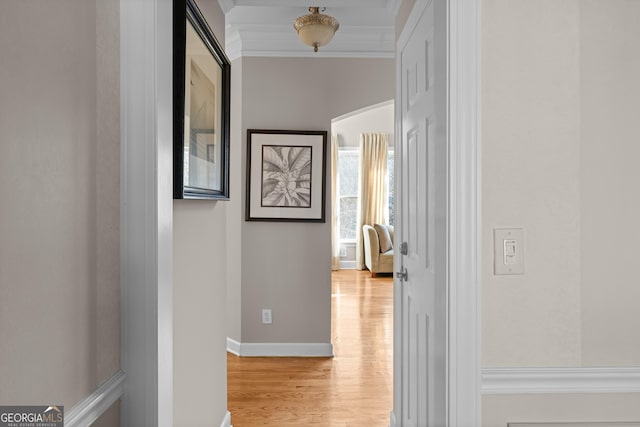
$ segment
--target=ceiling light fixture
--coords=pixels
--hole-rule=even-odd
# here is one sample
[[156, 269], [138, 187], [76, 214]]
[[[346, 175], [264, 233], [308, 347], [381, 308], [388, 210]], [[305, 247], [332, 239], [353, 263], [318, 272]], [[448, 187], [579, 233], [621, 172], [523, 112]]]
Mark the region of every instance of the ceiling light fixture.
[[339, 24], [337, 20], [331, 16], [320, 13], [319, 7], [309, 7], [309, 14], [299, 17], [294, 21], [294, 27], [303, 43], [313, 47], [316, 53], [319, 47], [328, 44], [332, 39], [335, 33], [339, 29]]

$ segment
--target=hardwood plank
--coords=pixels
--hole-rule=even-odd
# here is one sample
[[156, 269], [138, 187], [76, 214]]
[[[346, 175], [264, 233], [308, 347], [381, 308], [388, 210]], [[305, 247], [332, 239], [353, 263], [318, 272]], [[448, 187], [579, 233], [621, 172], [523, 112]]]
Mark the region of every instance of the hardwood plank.
[[368, 271], [344, 270], [332, 273], [332, 338], [335, 358], [241, 358], [228, 353], [228, 405], [234, 427], [273, 426], [296, 426], [311, 425], [333, 427], [387, 427], [392, 406], [393, 369], [392, 362], [393, 350], [392, 277], [370, 277]]

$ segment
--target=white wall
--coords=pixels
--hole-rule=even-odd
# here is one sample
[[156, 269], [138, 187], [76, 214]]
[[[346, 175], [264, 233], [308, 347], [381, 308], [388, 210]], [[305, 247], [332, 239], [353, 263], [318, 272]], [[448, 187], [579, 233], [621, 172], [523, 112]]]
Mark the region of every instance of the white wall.
[[[560, 421], [587, 422], [623, 422], [638, 421], [640, 416], [640, 397], [636, 394], [552, 394], [496, 396], [484, 396], [482, 400], [483, 427], [507, 427], [508, 423], [538, 422], [543, 423], [556, 423]], [[598, 423], [592, 426], [597, 427]]]
[[394, 105], [393, 100], [391, 100], [356, 111], [347, 114], [333, 119], [331, 125], [331, 133], [339, 136], [339, 145], [347, 147], [359, 147], [359, 137], [362, 132], [386, 132], [389, 136], [389, 146], [392, 150], [394, 146]]
[[607, 1], [581, 0], [581, 12], [581, 140], [581, 220], [582, 342], [583, 364], [589, 366], [616, 365], [640, 365], [640, 311], [638, 307], [640, 288], [636, 266], [640, 252], [636, 244], [640, 239], [640, 169], [637, 164], [640, 157], [640, 129], [637, 125], [640, 108], [640, 28], [637, 19], [640, 15], [640, 3], [632, 0], [615, 0]]
[[[173, 217], [174, 260], [173, 295], [174, 384], [173, 393], [174, 425], [202, 426], [220, 425], [226, 413], [226, 329], [227, 249], [227, 201], [174, 200]], [[224, 47], [224, 15], [216, 0], [199, 0], [198, 5], [220, 43]], [[231, 181], [231, 188], [239, 183]]]
[[68, 409], [91, 393], [120, 368], [119, 251], [119, 94], [119, 80], [118, 1], [61, 0], [56, 2], [3, 2], [0, 6], [0, 50], [4, 58], [0, 70], [0, 258], [0, 395], [0, 402], [7, 404], [60, 403]]
[[[637, 275], [632, 267], [637, 256], [635, 241], [640, 235], [640, 194], [637, 190], [640, 173], [635, 161], [640, 153], [637, 142], [640, 132], [634, 124], [640, 105], [640, 83], [636, 77], [640, 71], [640, 29], [634, 19], [640, 15], [640, 4], [629, 0], [594, 1], [590, 0], [483, 0], [483, 124], [483, 248], [482, 365], [493, 367], [640, 366], [639, 334], [640, 316], [636, 303], [640, 298]], [[640, 394], [564, 394], [560, 395], [488, 395], [483, 397], [483, 425], [493, 427], [516, 421], [640, 421]], [[505, 226], [525, 228], [525, 274], [521, 276], [493, 276], [492, 271], [492, 228]]]
[[[241, 339], [242, 343], [330, 343], [331, 288], [330, 265], [330, 220], [324, 223], [299, 223], [243, 222], [241, 236], [242, 242]], [[276, 58], [247, 57], [242, 59], [242, 128], [245, 141], [247, 128], [305, 130], [330, 130], [331, 119], [352, 111], [394, 98], [394, 61], [389, 59]], [[273, 325], [262, 325], [260, 316], [262, 308], [271, 308], [273, 312]], [[326, 215], [330, 213], [330, 200], [327, 198]], [[246, 148], [243, 148], [243, 166], [246, 159]]]
[[[482, 362], [484, 366], [573, 366], [581, 363], [580, 273], [579, 268], [580, 228], [580, 141], [579, 24], [578, 1], [486, 0], [484, 4], [482, 90], [483, 108], [483, 295]], [[521, 276], [493, 276], [492, 229], [500, 227], [522, 227], [525, 231], [525, 274]]]

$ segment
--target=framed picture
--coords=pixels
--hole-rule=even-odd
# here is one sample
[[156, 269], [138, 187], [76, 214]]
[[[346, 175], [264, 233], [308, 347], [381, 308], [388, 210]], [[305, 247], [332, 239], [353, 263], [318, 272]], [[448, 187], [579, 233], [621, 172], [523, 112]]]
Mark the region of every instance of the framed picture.
[[173, 59], [174, 132], [173, 140], [174, 199], [229, 199], [229, 154], [230, 100], [230, 63], [194, 0], [174, 0]]
[[246, 221], [278, 221], [325, 222], [325, 191], [327, 131], [302, 131], [256, 130], [248, 129], [247, 137]]

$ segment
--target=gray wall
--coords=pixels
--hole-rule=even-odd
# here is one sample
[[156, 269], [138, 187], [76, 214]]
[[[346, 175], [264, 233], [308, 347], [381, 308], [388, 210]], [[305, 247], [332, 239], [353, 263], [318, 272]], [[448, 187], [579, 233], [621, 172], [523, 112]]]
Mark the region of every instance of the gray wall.
[[395, 29], [396, 41], [397, 41], [415, 4], [416, 0], [403, 0], [398, 11], [395, 21]]
[[[220, 425], [226, 412], [226, 316], [227, 262], [226, 223], [228, 202], [183, 200], [174, 202], [173, 218], [174, 260], [173, 318], [174, 360], [174, 425], [202, 426]], [[224, 16], [216, 0], [199, 0], [198, 4], [220, 43], [224, 46]]]
[[[241, 307], [234, 308], [241, 311], [241, 343], [330, 343], [331, 294], [330, 259], [330, 220], [324, 223], [299, 223], [241, 222], [241, 266], [236, 266], [241, 272]], [[330, 131], [331, 119], [352, 111], [394, 98], [395, 88], [394, 61], [390, 59], [274, 58], [244, 57], [242, 61], [242, 171], [246, 160], [246, 128]], [[262, 325], [261, 320], [261, 308], [271, 308], [273, 312], [273, 325]], [[330, 211], [330, 201], [328, 197], [326, 211], [327, 219]], [[244, 173], [242, 188], [244, 200]]]
[[243, 61], [242, 57], [233, 61], [231, 67], [231, 84], [232, 88], [231, 109], [231, 147], [230, 160], [231, 164], [230, 173], [230, 198], [227, 209], [227, 320], [227, 336], [237, 342], [241, 342], [242, 268], [242, 250], [241, 246], [242, 226], [244, 220], [243, 201], [244, 195], [243, 178], [245, 171], [243, 160], [243, 154], [245, 143], [244, 135], [242, 129], [242, 69]]
[[119, 26], [118, 1], [61, 0], [54, 2], [7, 1], [0, 4], [0, 50], [4, 59], [0, 70], [0, 269], [0, 400], [3, 404], [60, 403], [69, 409], [120, 368], [119, 253]]
[[[636, 309], [640, 294], [634, 263], [638, 253], [635, 243], [640, 236], [640, 204], [638, 159], [640, 132], [635, 124], [640, 105], [640, 56], [638, 46], [640, 30], [635, 21], [640, 14], [640, 3], [628, 0], [599, 1], [595, 0], [483, 0], [483, 102], [483, 238], [482, 365], [494, 367], [527, 367], [550, 366], [584, 367], [640, 366], [640, 311]], [[615, 421], [640, 419], [640, 394], [580, 395], [555, 395], [483, 396], [483, 425], [493, 427], [516, 421]], [[525, 228], [525, 274], [521, 276], [493, 276], [492, 271], [492, 228], [509, 226]]]

